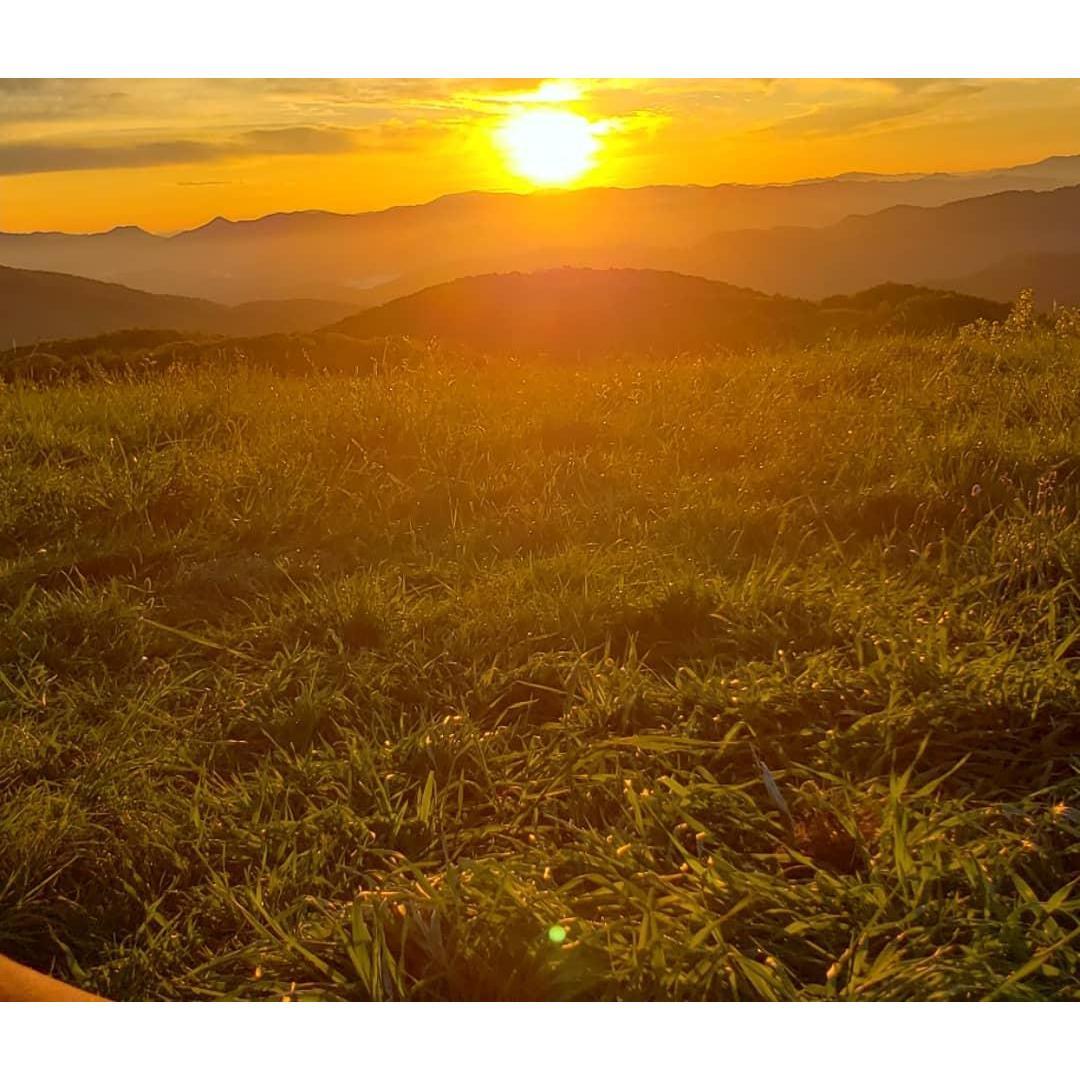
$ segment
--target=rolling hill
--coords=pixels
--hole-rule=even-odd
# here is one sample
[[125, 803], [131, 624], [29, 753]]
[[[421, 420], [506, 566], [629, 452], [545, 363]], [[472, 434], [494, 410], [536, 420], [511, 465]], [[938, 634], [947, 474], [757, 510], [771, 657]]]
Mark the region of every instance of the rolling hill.
[[0, 343], [6, 346], [13, 341], [21, 344], [66, 337], [84, 337], [132, 327], [157, 328], [227, 334], [264, 333], [312, 329], [356, 310], [356, 306], [331, 301], [299, 299], [251, 302], [230, 307], [202, 299], [149, 293], [118, 285], [60, 273], [24, 270], [0, 266]]
[[884, 285], [857, 296], [834, 296], [818, 304], [667, 271], [627, 269], [602, 270], [566, 268], [536, 272], [481, 275], [431, 287], [349, 317], [330, 328], [358, 339], [401, 335], [450, 341], [489, 351], [571, 353], [674, 351], [718, 346], [736, 348], [782, 341], [809, 340], [831, 329], [928, 330], [951, 328], [979, 317], [1002, 318], [1006, 306], [982, 299], [904, 285]]
[[[245, 332], [226, 329], [258, 318], [263, 325], [294, 306], [274, 303], [227, 308], [186, 298], [151, 296], [133, 293], [140, 306], [110, 307], [112, 320], [143, 319], [142, 328], [115, 329], [81, 338], [39, 339], [11, 349], [0, 338], [0, 379], [49, 380], [67, 375], [91, 375], [104, 368], [148, 370], [177, 363], [217, 366], [234, 362], [291, 374], [325, 371], [367, 372], [381, 365], [423, 360], [430, 342], [503, 357], [535, 355], [592, 360], [609, 355], [658, 355], [816, 342], [832, 334], [948, 331], [979, 318], [1003, 320], [1009, 307], [987, 299], [923, 287], [889, 283], [852, 295], [836, 295], [817, 303], [764, 293], [667, 271], [564, 269], [483, 275], [438, 285], [313, 330]], [[100, 289], [86, 289], [80, 300], [113, 295], [119, 287], [73, 279]], [[296, 309], [313, 318], [320, 306], [297, 302]], [[145, 321], [157, 317], [170, 321], [169, 328], [151, 328]], [[174, 325], [190, 318], [203, 333]]]

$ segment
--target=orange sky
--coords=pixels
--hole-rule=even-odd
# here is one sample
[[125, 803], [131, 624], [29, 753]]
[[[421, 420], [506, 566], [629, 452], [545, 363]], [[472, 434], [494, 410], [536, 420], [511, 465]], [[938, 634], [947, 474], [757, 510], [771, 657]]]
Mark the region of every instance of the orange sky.
[[461, 190], [529, 190], [533, 183], [515, 173], [498, 133], [509, 117], [544, 108], [568, 111], [589, 120], [598, 146], [591, 167], [572, 182], [577, 185], [788, 181], [849, 171], [893, 172], [978, 169], [1080, 152], [1080, 80], [490, 80], [0, 80], [0, 231], [101, 230], [123, 223], [168, 232], [200, 224], [217, 215], [242, 219], [282, 210], [316, 208], [349, 212], [422, 201]]

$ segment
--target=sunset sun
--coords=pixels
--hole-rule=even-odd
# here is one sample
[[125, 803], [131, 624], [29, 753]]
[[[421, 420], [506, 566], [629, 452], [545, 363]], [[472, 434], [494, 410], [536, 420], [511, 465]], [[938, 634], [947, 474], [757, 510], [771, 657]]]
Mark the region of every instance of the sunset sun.
[[591, 123], [577, 113], [556, 109], [535, 109], [511, 116], [498, 129], [498, 141], [506, 157], [509, 168], [515, 173], [538, 184], [563, 184], [575, 180], [591, 168], [599, 143]]

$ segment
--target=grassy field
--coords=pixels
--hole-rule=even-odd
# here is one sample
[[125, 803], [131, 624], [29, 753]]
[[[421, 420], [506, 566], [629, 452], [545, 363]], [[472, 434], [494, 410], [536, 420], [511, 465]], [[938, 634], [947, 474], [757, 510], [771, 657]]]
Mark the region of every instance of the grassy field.
[[0, 950], [116, 998], [373, 999], [549, 998], [944, 999], [1080, 998], [1080, 339], [1021, 327], [1012, 332], [838, 343], [803, 351], [566, 365], [414, 355], [367, 376], [288, 377], [238, 368], [0, 388]]

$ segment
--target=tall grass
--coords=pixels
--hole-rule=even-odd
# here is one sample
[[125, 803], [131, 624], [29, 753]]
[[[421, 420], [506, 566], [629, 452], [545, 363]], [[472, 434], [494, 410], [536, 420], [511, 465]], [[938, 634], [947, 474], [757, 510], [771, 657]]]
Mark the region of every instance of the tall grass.
[[1076, 997], [1080, 991], [1080, 619], [1080, 343], [1028, 327], [1023, 332], [830, 344], [813, 350], [568, 365], [451, 359], [435, 350], [359, 379], [204, 370], [0, 389], [0, 949], [111, 996], [143, 998], [558, 998], [945, 999]]

